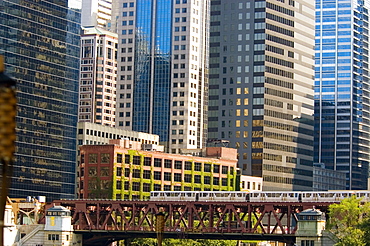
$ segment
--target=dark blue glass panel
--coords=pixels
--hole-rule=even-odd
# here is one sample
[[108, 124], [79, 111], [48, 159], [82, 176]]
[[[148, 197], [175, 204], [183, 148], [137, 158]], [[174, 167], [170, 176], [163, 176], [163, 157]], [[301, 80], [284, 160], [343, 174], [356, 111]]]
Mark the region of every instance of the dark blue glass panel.
[[32, 1], [32, 9], [28, 2], [12, 1], [0, 1], [0, 53], [4, 55], [6, 59], [7, 73], [17, 80], [18, 111], [16, 120], [17, 124], [16, 158], [14, 168], [14, 173], [10, 190], [10, 197], [46, 196], [48, 201], [55, 199], [75, 198], [76, 134], [78, 99], [79, 61], [80, 39], [80, 12], [74, 9], [68, 9], [67, 5], [68, 1]]

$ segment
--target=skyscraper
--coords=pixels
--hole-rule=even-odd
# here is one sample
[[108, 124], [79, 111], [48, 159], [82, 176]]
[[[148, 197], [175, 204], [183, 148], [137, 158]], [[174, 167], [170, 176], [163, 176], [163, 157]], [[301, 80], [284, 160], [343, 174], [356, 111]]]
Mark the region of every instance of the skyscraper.
[[45, 195], [48, 200], [64, 198], [75, 198], [76, 146], [76, 134], [78, 99], [79, 60], [80, 44], [80, 15], [79, 10], [70, 8], [67, 1], [26, 1], [4, 0], [0, 2], [0, 53], [5, 56], [7, 73], [17, 81], [17, 95], [18, 99], [16, 157], [12, 182], [9, 196], [14, 197], [21, 197]]
[[312, 190], [313, 136], [313, 80], [314, 26], [315, 8], [313, 0], [265, 0], [261, 1], [211, 0], [210, 49], [209, 105], [208, 109], [209, 123], [208, 133], [209, 139], [229, 140], [229, 147], [237, 147], [239, 155], [239, 165], [243, 174], [263, 177], [263, 190]]
[[108, 23], [110, 22], [112, 11], [112, 0], [82, 0], [81, 22], [81, 26], [93, 26], [103, 28], [108, 28]]
[[326, 168], [340, 171], [346, 173], [346, 189], [367, 189], [369, 158], [369, 117], [370, 103], [369, 99], [368, 38], [369, 25], [368, 18], [368, 13], [370, 5], [370, 1], [352, 1], [348, 0], [338, 1], [330, 1], [316, 0], [316, 49], [315, 58], [316, 62], [315, 71], [315, 156], [314, 162], [325, 164]]
[[208, 84], [208, 47], [209, 1], [166, 0], [136, 1], [123, 0], [117, 1], [120, 14], [112, 19], [117, 22], [111, 26], [118, 26], [119, 41], [118, 58], [117, 106], [116, 127], [137, 131], [158, 134], [161, 142], [167, 146], [171, 153], [179, 153], [181, 148], [190, 149], [200, 148], [204, 146], [206, 135], [206, 104]]
[[97, 27], [83, 27], [83, 33], [81, 36], [81, 63], [80, 86], [79, 113], [79, 122], [90, 122], [115, 127], [116, 95], [117, 69], [117, 34], [105, 30]]

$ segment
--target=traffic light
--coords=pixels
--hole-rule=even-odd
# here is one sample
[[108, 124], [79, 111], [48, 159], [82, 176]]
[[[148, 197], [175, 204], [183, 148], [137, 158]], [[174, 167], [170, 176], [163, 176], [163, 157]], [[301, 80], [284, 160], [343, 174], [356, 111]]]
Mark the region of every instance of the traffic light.
[[15, 130], [16, 122], [15, 124], [16, 108], [15, 81], [3, 73], [5, 72], [4, 57], [0, 55], [0, 172], [1, 184], [0, 203], [0, 245], [4, 245], [4, 236], [3, 232], [4, 222], [4, 214], [6, 202], [7, 197], [12, 175], [13, 167], [13, 163], [15, 148]]

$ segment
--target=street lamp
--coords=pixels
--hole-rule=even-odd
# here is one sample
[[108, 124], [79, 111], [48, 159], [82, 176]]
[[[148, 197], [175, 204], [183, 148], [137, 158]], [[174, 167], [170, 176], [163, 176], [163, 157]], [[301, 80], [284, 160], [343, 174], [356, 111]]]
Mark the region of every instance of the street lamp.
[[1, 181], [0, 210], [0, 245], [4, 245], [4, 215], [6, 202], [11, 179], [13, 166], [15, 147], [15, 126], [16, 106], [15, 85], [15, 81], [9, 77], [4, 73], [5, 69], [4, 61], [4, 57], [0, 55], [0, 173]]

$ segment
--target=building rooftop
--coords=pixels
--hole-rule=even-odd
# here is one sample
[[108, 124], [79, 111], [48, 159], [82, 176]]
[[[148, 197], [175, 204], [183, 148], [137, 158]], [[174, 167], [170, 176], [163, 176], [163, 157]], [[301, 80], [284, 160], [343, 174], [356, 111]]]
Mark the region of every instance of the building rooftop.
[[113, 32], [108, 31], [98, 27], [92, 26], [85, 26], [83, 27], [82, 28], [84, 33], [82, 33], [86, 35], [90, 34], [107, 35], [112, 36], [118, 38], [118, 34], [117, 34]]

